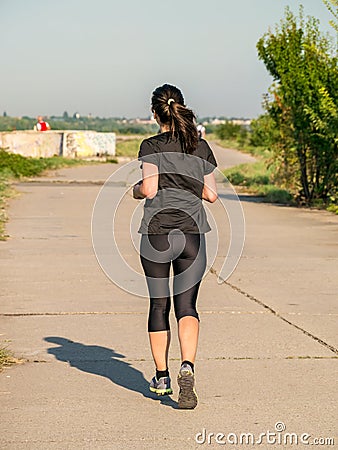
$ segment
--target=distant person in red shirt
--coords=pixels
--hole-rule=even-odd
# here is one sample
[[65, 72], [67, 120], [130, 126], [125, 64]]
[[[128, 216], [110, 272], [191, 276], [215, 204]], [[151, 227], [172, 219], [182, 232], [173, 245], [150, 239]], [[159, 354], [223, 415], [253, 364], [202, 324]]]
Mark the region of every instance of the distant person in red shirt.
[[34, 129], [37, 131], [47, 131], [51, 129], [50, 125], [45, 121], [44, 120], [42, 116], [38, 116], [37, 121], [38, 119], [38, 123], [35, 125]]

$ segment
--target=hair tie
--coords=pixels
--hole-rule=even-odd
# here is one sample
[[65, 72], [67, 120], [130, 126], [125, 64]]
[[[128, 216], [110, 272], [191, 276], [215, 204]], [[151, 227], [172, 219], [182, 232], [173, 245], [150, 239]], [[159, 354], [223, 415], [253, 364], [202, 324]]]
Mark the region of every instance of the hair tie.
[[169, 105], [173, 102], [174, 102], [176, 101], [172, 98], [169, 98], [167, 102], [168, 106]]

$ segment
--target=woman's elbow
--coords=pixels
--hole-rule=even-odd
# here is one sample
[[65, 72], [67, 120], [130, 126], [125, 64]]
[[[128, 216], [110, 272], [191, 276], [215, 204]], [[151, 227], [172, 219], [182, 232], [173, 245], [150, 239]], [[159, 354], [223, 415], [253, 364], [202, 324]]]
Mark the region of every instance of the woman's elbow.
[[209, 190], [204, 190], [202, 195], [202, 199], [208, 202], [213, 203], [217, 200], [218, 196], [216, 192]]
[[142, 192], [142, 193], [146, 199], [152, 199], [156, 196], [157, 192], [157, 189], [147, 187], [143, 187]]
[[208, 201], [211, 203], [217, 202], [215, 201], [219, 198], [218, 197], [217, 193], [213, 192], [212, 192], [210, 193], [209, 193], [208, 197]]

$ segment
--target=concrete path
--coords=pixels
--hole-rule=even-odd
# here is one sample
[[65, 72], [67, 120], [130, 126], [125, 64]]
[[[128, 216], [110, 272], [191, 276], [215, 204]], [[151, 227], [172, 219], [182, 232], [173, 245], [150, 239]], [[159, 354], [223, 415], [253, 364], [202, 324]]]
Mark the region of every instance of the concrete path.
[[218, 166], [220, 168], [226, 169], [240, 164], [248, 163], [252, 163], [257, 160], [251, 155], [246, 153], [243, 153], [233, 149], [223, 148], [218, 145], [214, 142], [210, 142], [211, 146], [215, 155], [216, 155]]
[[[60, 170], [43, 182], [17, 185], [21, 195], [11, 201], [7, 230], [11, 237], [7, 242], [0, 242], [0, 269], [1, 279], [0, 306], [0, 341], [9, 340], [11, 349], [27, 361], [0, 373], [0, 449], [155, 449], [218, 448], [217, 440], [227, 442], [226, 448], [309, 448], [300, 442], [302, 433], [309, 433], [308, 444], [313, 443], [315, 438], [335, 438], [337, 446], [337, 367], [338, 217], [326, 212], [268, 205], [250, 201], [250, 197], [241, 197], [246, 221], [246, 243], [242, 257], [235, 271], [225, 284], [217, 284], [217, 273], [227, 252], [225, 243], [221, 243], [213, 269], [204, 279], [199, 298], [201, 330], [196, 372], [199, 406], [193, 411], [178, 411], [176, 376], [180, 364], [175, 321], [172, 316], [173, 339], [170, 354], [170, 369], [175, 391], [172, 397], [157, 398], [147, 390], [154, 371], [146, 330], [148, 301], [119, 289], [104, 275], [97, 262], [91, 245], [90, 222], [92, 209], [102, 181], [117, 169], [119, 165], [101, 165]], [[231, 445], [241, 433], [253, 433], [256, 440], [260, 433], [275, 432], [276, 422], [283, 422], [287, 430], [277, 434], [282, 441], [288, 438], [285, 433], [296, 433], [300, 444], [270, 445], [264, 436], [262, 444]], [[137, 253], [130, 247], [129, 216], [136, 202], [127, 195], [119, 229], [121, 252], [140, 270]], [[217, 203], [210, 206], [219, 229], [227, 229], [221, 206]], [[214, 149], [221, 166], [226, 165], [226, 150]], [[327, 443], [321, 448], [334, 448]]]

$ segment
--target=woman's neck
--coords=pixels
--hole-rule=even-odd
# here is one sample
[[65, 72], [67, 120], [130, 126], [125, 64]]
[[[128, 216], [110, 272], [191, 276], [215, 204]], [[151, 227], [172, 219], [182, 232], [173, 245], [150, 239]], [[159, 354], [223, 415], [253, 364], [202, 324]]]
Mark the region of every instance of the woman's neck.
[[161, 123], [160, 128], [161, 133], [167, 132], [171, 130], [170, 129], [168, 125], [162, 124]]

